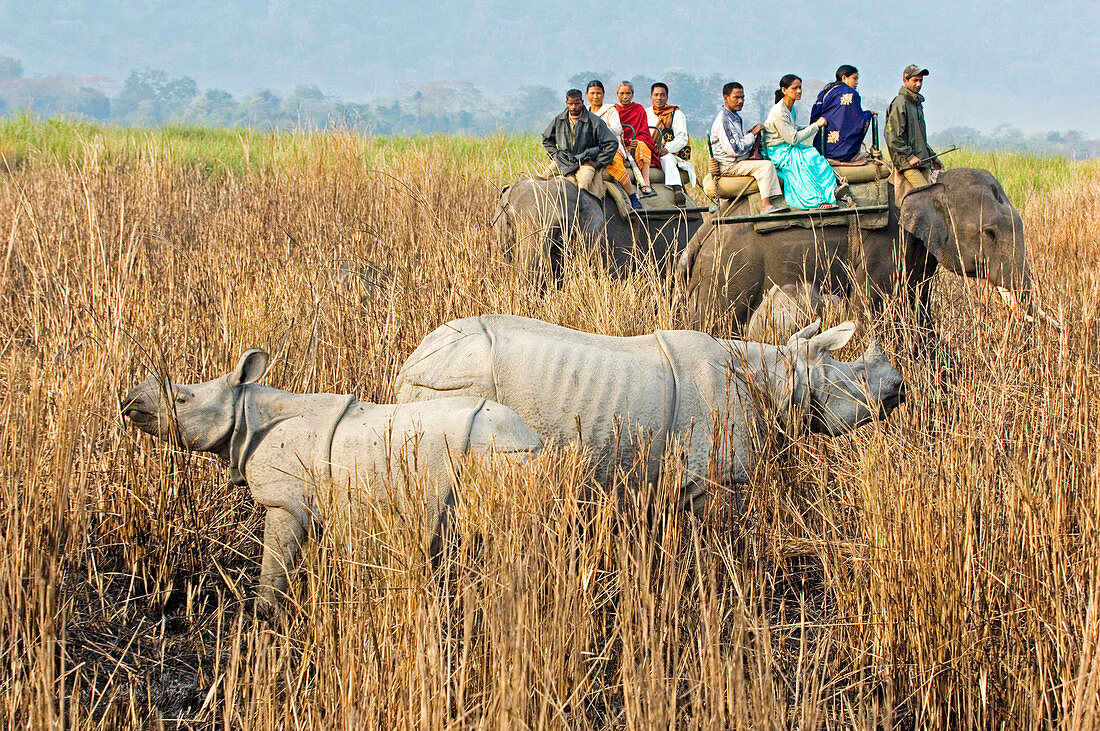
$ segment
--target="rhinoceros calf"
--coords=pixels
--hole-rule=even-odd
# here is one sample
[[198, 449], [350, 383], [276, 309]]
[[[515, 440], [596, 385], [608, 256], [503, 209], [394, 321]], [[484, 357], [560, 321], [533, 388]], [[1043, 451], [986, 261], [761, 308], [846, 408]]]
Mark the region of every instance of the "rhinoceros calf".
[[[416, 405], [381, 405], [358, 401], [352, 395], [297, 394], [254, 384], [265, 372], [270, 356], [260, 349], [246, 350], [234, 371], [211, 381], [188, 386], [150, 377], [129, 392], [121, 404], [122, 414], [141, 430], [168, 440], [174, 436], [187, 449], [214, 453], [228, 461], [232, 482], [249, 487], [254, 499], [265, 507], [264, 546], [259, 585], [260, 609], [271, 609], [288, 585], [288, 574], [309, 526], [324, 505], [346, 510], [349, 501], [366, 490], [366, 497], [400, 510], [422, 502], [424, 518], [436, 536], [453, 500], [450, 478], [454, 456], [470, 452], [503, 454], [520, 461], [532, 457], [541, 447], [540, 439], [513, 410], [480, 397], [454, 397]], [[423, 475], [435, 494], [412, 496], [406, 478], [407, 471]]]
[[511, 407], [547, 442], [564, 443], [576, 437], [592, 451], [598, 481], [607, 482], [617, 467], [632, 468], [636, 448], [649, 448], [646, 479], [655, 480], [663, 451], [674, 437], [685, 446], [686, 478], [682, 494], [684, 507], [700, 511], [705, 504], [707, 478], [726, 484], [747, 482], [753, 466], [753, 434], [759, 427], [838, 434], [890, 412], [904, 397], [903, 379], [874, 342], [861, 359], [850, 363], [835, 361], [830, 353], [846, 344], [856, 329], [850, 321], [817, 335], [819, 322], [796, 334], [785, 347], [720, 339], [695, 331], [661, 331], [638, 337], [614, 337], [585, 333], [531, 319], [498, 314], [451, 321], [430, 333], [405, 362], [397, 378], [397, 400], [404, 403], [460, 394], [488, 398]]

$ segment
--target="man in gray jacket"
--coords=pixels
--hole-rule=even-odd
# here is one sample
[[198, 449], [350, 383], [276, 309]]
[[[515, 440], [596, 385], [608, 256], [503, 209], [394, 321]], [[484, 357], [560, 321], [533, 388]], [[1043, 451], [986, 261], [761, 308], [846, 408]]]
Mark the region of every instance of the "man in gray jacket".
[[559, 173], [564, 176], [575, 173], [578, 187], [590, 190], [594, 177], [613, 160], [618, 147], [618, 141], [605, 122], [584, 108], [582, 93], [577, 89], [570, 89], [566, 95], [566, 109], [552, 120], [543, 133], [543, 146], [554, 162]]
[[924, 77], [928, 75], [929, 70], [912, 64], [903, 71], [903, 86], [888, 108], [885, 129], [885, 138], [892, 163], [897, 171], [902, 174], [911, 186], [918, 187], [932, 183], [929, 170], [942, 170], [942, 165], [928, 143], [923, 108], [924, 97], [919, 93], [922, 88]]

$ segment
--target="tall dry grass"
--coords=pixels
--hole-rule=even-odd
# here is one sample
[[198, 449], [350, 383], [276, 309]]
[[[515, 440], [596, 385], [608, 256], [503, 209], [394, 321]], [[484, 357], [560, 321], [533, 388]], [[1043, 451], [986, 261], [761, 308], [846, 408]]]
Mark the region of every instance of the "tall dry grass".
[[391, 145], [342, 136], [263, 138], [245, 157], [279, 162], [217, 172], [154, 138], [118, 147], [107, 132], [77, 130], [63, 148], [0, 140], [27, 151], [21, 170], [0, 181], [0, 594], [0, 717], [6, 727], [415, 728], [464, 727], [651, 728], [1095, 727], [1100, 683], [1100, 514], [1098, 352], [1100, 170], [1071, 165], [1043, 186], [1027, 185], [1028, 167], [999, 172], [1023, 209], [1044, 304], [1065, 325], [1061, 334], [1025, 324], [998, 305], [985, 285], [939, 275], [934, 316], [946, 344], [935, 359], [910, 359], [904, 328], [881, 329], [910, 386], [909, 402], [887, 421], [838, 439], [809, 437], [770, 446], [750, 486], [699, 522], [668, 508], [679, 467], [670, 461], [660, 487], [627, 502], [592, 496], [582, 454], [552, 449], [524, 468], [472, 463], [463, 475], [455, 545], [438, 566], [423, 557], [423, 537], [356, 515], [329, 523], [306, 549], [286, 618], [267, 624], [253, 620], [248, 600], [258, 571], [260, 511], [210, 456], [182, 454], [124, 427], [116, 398], [152, 369], [188, 381], [226, 373], [246, 347], [263, 346], [275, 356], [266, 383], [295, 391], [355, 392], [364, 400], [388, 401], [397, 367], [423, 336], [447, 319], [495, 311], [529, 315], [587, 330], [628, 335], [677, 324], [675, 299], [656, 271], [612, 281], [592, 257], [578, 256], [560, 291], [543, 292], [537, 280], [490, 259], [487, 220], [500, 183], [537, 158], [504, 139], [477, 144], [433, 138]]

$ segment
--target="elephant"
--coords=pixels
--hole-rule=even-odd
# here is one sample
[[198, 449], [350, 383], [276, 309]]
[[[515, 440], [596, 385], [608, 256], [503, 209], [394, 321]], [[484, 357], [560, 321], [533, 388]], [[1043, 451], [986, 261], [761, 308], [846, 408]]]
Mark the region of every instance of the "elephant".
[[[686, 284], [686, 319], [688, 326], [714, 330], [720, 334], [740, 332], [771, 286], [809, 283], [825, 293], [865, 301], [873, 311], [879, 308], [886, 297], [903, 293], [918, 311], [921, 325], [928, 329], [928, 304], [931, 278], [939, 265], [962, 276], [984, 278], [997, 287], [1013, 291], [1039, 315], [1052, 323], [1032, 297], [1032, 278], [1026, 255], [1024, 227], [1020, 215], [993, 174], [981, 169], [962, 168], [945, 171], [936, 183], [918, 188], [889, 190], [889, 216], [886, 226], [878, 230], [858, 230], [858, 237], [846, 226], [794, 228], [767, 234], [756, 233], [751, 222], [704, 226], [695, 235], [677, 264], [679, 278]], [[894, 203], [896, 193], [901, 199], [900, 207]]]
[[[584, 244], [597, 249], [616, 273], [628, 272], [639, 260], [650, 260], [664, 273], [704, 222], [699, 212], [687, 212], [665, 216], [623, 216], [610, 194], [600, 198], [586, 190], [578, 189], [574, 182], [564, 177], [556, 176], [548, 178], [535, 177], [523, 178], [503, 188], [491, 218], [494, 254], [505, 261], [516, 262], [529, 271], [547, 271], [555, 283], [560, 283], [564, 265], [565, 243], [571, 235], [577, 235]], [[646, 202], [648, 208], [673, 209], [672, 192], [655, 180], [653, 187], [659, 196]], [[686, 196], [686, 209], [696, 208], [695, 202]]]

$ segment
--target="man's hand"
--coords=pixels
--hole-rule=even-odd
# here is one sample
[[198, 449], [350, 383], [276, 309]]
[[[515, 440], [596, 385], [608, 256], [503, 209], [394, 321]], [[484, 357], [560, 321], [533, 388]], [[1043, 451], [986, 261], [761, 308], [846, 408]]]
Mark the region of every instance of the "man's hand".
[[920, 167], [921, 161], [918, 157], [914, 155], [909, 158], [909, 162], [912, 168], [916, 168]]
[[764, 124], [758, 123], [750, 130], [750, 134], [757, 134], [764, 129]]
[[825, 127], [827, 124], [827, 120], [823, 117], [819, 117], [814, 124], [819, 127]]
[[636, 139], [632, 139], [626, 143], [626, 146], [629, 151], [632, 152], [637, 148], [638, 143]]

